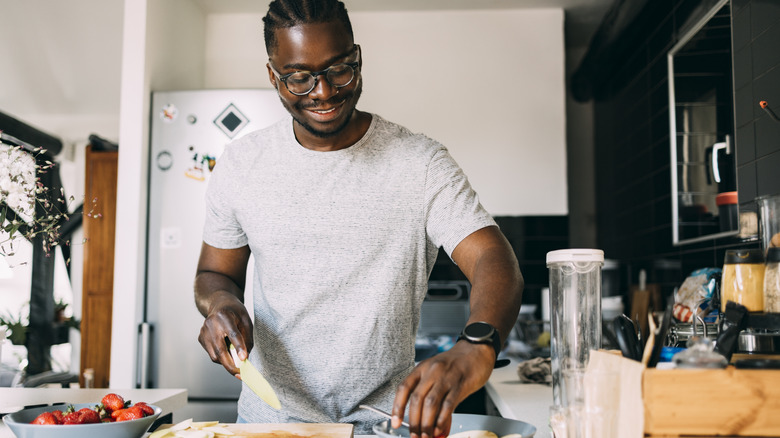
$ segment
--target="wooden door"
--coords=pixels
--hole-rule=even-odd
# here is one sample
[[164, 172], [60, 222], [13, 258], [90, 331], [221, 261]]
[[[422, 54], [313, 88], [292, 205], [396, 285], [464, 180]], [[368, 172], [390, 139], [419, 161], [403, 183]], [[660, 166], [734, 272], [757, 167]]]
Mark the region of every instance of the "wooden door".
[[83, 228], [85, 237], [84, 248], [81, 337], [81, 364], [80, 381], [83, 388], [83, 370], [90, 368], [94, 370], [94, 386], [98, 388], [107, 388], [109, 383], [112, 317], [114, 256], [115, 236], [118, 151], [94, 151], [91, 146], [87, 146], [86, 154], [84, 216]]

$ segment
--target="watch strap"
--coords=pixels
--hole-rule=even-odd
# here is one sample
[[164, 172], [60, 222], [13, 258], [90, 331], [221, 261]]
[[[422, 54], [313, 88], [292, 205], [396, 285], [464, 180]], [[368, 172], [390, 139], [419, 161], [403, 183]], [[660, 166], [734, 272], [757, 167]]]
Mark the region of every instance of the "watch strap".
[[500, 368], [509, 364], [510, 363], [509, 359], [497, 359], [502, 349], [500, 334], [496, 328], [489, 324], [484, 322], [478, 322], [481, 324], [485, 324], [490, 326], [493, 330], [490, 340], [486, 339], [482, 341], [478, 341], [468, 338], [465, 334], [466, 327], [463, 331], [458, 337], [457, 341], [464, 340], [471, 343], [478, 344], [483, 344], [492, 345], [494, 349], [496, 356], [496, 361], [493, 368]]

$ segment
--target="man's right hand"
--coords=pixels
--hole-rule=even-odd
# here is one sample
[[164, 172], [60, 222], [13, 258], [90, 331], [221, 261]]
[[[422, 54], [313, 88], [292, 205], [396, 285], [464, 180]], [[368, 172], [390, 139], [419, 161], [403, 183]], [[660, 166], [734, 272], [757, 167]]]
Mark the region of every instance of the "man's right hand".
[[239, 374], [239, 369], [234, 362], [228, 346], [233, 345], [240, 360], [246, 359], [253, 346], [253, 330], [251, 318], [243, 302], [247, 265], [250, 254], [249, 246], [233, 249], [219, 249], [203, 243], [197, 269], [194, 288], [195, 302], [198, 309], [205, 319], [200, 331], [198, 340], [213, 362], [222, 364], [227, 371], [234, 375]]
[[245, 360], [253, 347], [252, 322], [245, 306], [237, 297], [227, 292], [220, 291], [213, 293], [212, 304], [201, 328], [198, 340], [213, 362], [222, 364], [227, 371], [234, 375], [239, 374], [239, 369], [235, 364], [230, 353], [229, 346], [233, 345], [240, 360]]

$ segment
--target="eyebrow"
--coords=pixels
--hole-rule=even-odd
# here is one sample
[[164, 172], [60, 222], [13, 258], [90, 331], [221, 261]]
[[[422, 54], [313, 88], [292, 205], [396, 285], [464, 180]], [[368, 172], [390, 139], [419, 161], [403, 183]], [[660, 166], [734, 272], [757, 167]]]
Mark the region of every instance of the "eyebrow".
[[[353, 47], [346, 52], [332, 57], [327, 60], [328, 65], [330, 66], [334, 65], [335, 61], [348, 57], [355, 49], [354, 44]], [[287, 64], [281, 68], [286, 69], [291, 69], [305, 71], [313, 71], [308, 66], [304, 64], [299, 64], [294, 63], [290, 64]]]

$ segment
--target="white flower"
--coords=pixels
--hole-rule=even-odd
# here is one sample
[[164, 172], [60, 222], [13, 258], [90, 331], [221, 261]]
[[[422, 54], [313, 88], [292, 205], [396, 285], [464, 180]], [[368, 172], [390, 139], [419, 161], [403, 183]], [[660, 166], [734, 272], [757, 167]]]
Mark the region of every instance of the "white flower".
[[19, 148], [0, 143], [0, 199], [24, 220], [28, 223], [32, 222], [34, 214], [35, 198], [36, 166], [34, 158]]

